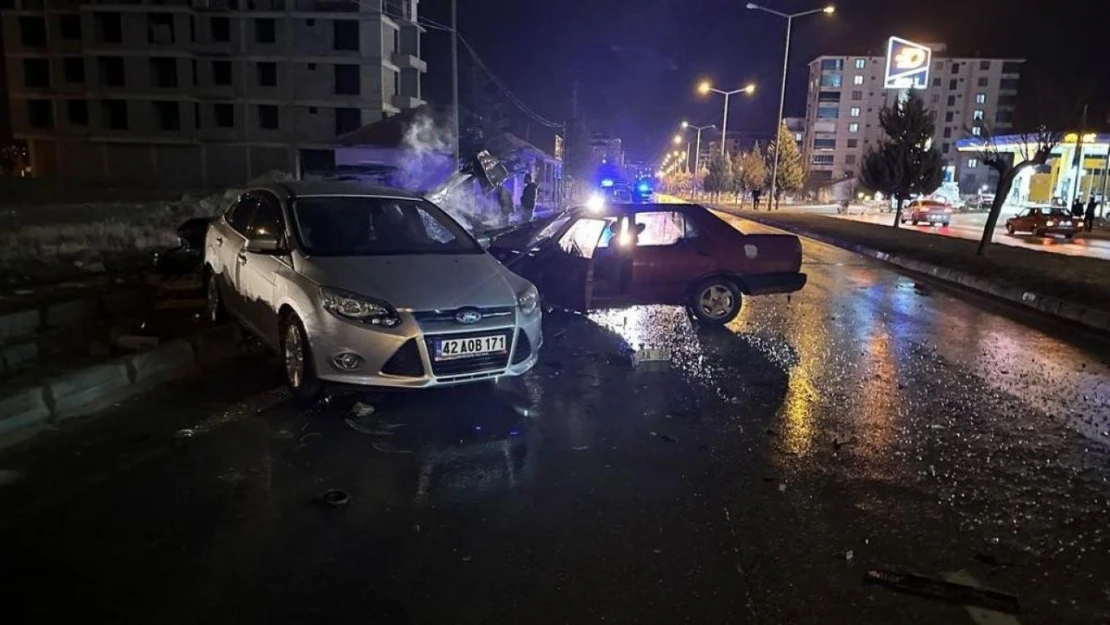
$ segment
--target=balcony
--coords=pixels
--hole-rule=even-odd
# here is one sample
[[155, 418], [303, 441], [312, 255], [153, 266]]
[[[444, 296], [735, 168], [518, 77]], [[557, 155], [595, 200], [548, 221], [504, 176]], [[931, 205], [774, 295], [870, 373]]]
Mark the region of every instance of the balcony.
[[424, 100], [413, 96], [396, 94], [391, 97], [391, 104], [399, 109], [404, 110], [416, 108], [425, 104]]
[[403, 53], [394, 53], [392, 56], [392, 62], [401, 69], [413, 69], [423, 73], [427, 73], [427, 63], [415, 55]]

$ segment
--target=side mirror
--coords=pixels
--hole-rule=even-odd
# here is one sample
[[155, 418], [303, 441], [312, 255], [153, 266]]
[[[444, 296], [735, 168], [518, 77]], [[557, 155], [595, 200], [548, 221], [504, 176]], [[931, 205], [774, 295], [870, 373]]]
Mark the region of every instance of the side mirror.
[[275, 235], [263, 234], [248, 239], [245, 248], [247, 252], [259, 254], [274, 254], [283, 251], [279, 238]]
[[488, 250], [491, 245], [491, 238], [487, 235], [481, 235], [476, 238], [478, 243], [483, 249]]

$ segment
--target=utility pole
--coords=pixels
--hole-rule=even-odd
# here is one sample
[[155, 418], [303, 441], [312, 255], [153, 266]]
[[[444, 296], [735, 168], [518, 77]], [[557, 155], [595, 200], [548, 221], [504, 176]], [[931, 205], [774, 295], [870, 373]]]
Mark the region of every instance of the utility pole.
[[1070, 210], [1079, 194], [1080, 179], [1082, 175], [1084, 162], [1083, 153], [1083, 145], [1085, 130], [1087, 122], [1088, 105], [1084, 104], [1081, 126], [1078, 133], [1075, 156], [1073, 163], [1076, 169], [1075, 178], [1073, 182], [1072, 191], [1069, 198], [1068, 207]]
[[457, 0], [451, 0], [451, 44], [453, 107], [453, 126], [455, 138], [454, 155], [456, 171], [460, 166], [460, 149], [461, 133], [459, 119], [459, 83], [458, 60], [458, 34], [457, 11]]

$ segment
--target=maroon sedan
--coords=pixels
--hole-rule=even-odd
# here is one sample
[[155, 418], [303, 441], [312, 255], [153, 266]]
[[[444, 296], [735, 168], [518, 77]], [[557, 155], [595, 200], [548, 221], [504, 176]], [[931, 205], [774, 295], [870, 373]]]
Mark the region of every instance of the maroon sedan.
[[744, 234], [701, 206], [686, 204], [614, 204], [595, 211], [576, 207], [552, 220], [522, 245], [511, 236], [494, 240], [490, 251], [517, 273], [536, 283], [545, 301], [570, 309], [580, 310], [641, 304], [686, 305], [701, 322], [723, 324], [735, 318], [741, 309], [742, 296], [795, 292], [805, 286], [807, 278], [801, 271], [801, 245], [796, 235]]

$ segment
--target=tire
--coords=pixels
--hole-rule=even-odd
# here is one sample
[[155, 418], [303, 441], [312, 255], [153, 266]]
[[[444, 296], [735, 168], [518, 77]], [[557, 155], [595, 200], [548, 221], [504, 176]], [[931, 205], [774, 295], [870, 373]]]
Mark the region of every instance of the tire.
[[316, 375], [310, 344], [302, 322], [295, 314], [290, 313], [282, 316], [280, 323], [280, 352], [283, 376], [295, 403], [301, 407], [308, 407], [317, 401], [322, 393], [321, 385]]
[[1064, 237], [1067, 240], [1071, 240], [1073, 239], [1075, 235], [1073, 234], [1065, 234]]
[[742, 294], [735, 283], [725, 278], [710, 278], [698, 284], [694, 289], [691, 296], [690, 308], [697, 321], [704, 324], [719, 325], [726, 324], [734, 319], [740, 312], [742, 305]]
[[219, 286], [217, 277], [209, 268], [204, 272], [205, 278], [204, 283], [206, 298], [206, 317], [208, 322], [213, 325], [217, 325], [226, 322], [228, 318], [227, 313]]
[[1041, 231], [1034, 230], [1031, 234], [1034, 236], [1039, 237], [1045, 237], [1045, 232]]
[[1009, 235], [1013, 235], [1015, 234], [1015, 230], [1012, 224], [1006, 224], [1006, 230]]
[[944, 222], [940, 225], [943, 227], [948, 227], [950, 226], [950, 222]]
[[917, 226], [918, 224], [918, 220], [916, 219], [911, 219], [911, 223], [913, 226]]

